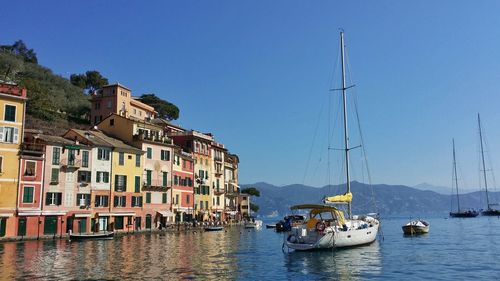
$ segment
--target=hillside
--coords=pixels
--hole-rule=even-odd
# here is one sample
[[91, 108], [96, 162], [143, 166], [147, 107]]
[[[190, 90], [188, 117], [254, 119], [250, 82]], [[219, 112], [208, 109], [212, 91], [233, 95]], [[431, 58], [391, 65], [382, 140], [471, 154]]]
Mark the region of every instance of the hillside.
[[[361, 213], [378, 212], [383, 216], [430, 216], [435, 215], [446, 216], [450, 209], [450, 205], [452, 201], [456, 209], [456, 199], [450, 195], [441, 194], [431, 191], [425, 191], [402, 185], [382, 185], [384, 184], [372, 185], [373, 189], [367, 184], [356, 182], [352, 182], [351, 186], [354, 198], [353, 203], [353, 213]], [[345, 188], [344, 186], [336, 186], [317, 188], [298, 184], [279, 187], [269, 184], [261, 182], [249, 185], [242, 185], [242, 188], [251, 187], [256, 187], [260, 192], [262, 196], [251, 199], [260, 207], [259, 214], [265, 216], [278, 212], [279, 216], [289, 213], [289, 206], [302, 203], [321, 203], [321, 199], [326, 195], [341, 194]], [[477, 208], [484, 207], [485, 202], [484, 195], [480, 192], [473, 192], [461, 195], [460, 200], [462, 207], [470, 207]], [[491, 196], [496, 203], [500, 197], [500, 193], [493, 193]], [[373, 203], [373, 196], [375, 199], [376, 209]]]
[[71, 84], [69, 80], [61, 76], [54, 74], [51, 70], [27, 59], [21, 55], [0, 49], [0, 80], [13, 81], [28, 89], [27, 113], [26, 120], [27, 128], [36, 128], [48, 133], [59, 134], [65, 131], [66, 128], [73, 127], [81, 128], [88, 127], [89, 124], [86, 118], [90, 108], [90, 103], [82, 88], [77, 87]]

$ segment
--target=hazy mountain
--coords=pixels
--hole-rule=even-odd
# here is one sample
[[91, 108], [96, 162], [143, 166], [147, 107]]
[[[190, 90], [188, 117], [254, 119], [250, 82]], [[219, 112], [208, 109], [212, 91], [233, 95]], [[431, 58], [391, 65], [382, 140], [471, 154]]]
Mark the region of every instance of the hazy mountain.
[[[400, 185], [390, 185], [378, 184], [373, 186], [353, 181], [351, 185], [352, 192], [354, 197], [353, 202], [353, 213], [361, 213], [377, 212], [384, 216], [403, 216], [407, 217], [430, 216], [435, 215], [442, 216], [446, 216], [450, 210], [452, 202], [455, 209], [456, 207], [456, 197], [448, 194], [442, 194], [428, 190], [420, 190], [416, 188]], [[296, 184], [279, 187], [263, 182], [258, 183], [242, 185], [243, 188], [251, 186], [258, 188], [262, 196], [251, 199], [260, 206], [259, 215], [266, 216], [277, 213], [281, 217], [285, 214], [290, 213], [289, 208], [292, 205], [307, 203], [321, 203], [322, 198], [327, 195], [343, 194], [346, 185], [326, 186], [319, 188]], [[484, 195], [478, 191], [461, 195], [460, 202], [462, 208], [484, 208], [485, 200]], [[500, 193], [490, 195], [490, 201], [497, 202], [500, 197]]]

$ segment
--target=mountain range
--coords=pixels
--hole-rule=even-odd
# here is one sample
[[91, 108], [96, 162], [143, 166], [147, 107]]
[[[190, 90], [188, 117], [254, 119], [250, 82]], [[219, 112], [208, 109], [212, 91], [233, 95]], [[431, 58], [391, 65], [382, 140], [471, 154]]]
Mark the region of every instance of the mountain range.
[[[457, 206], [456, 196], [443, 194], [428, 190], [423, 190], [402, 185], [367, 184], [354, 181], [350, 183], [353, 196], [352, 209], [354, 214], [364, 214], [372, 212], [376, 212], [383, 216], [401, 216], [408, 217], [431, 216], [446, 216], [452, 207], [456, 210]], [[324, 197], [344, 193], [346, 184], [326, 186], [320, 188], [297, 184], [282, 186], [276, 186], [263, 182], [241, 185], [242, 188], [255, 187], [260, 191], [260, 197], [254, 197], [250, 200], [259, 206], [258, 215], [266, 217], [276, 216], [281, 217], [290, 213], [289, 207], [296, 204], [311, 203], [320, 204]], [[459, 195], [461, 208], [485, 208], [486, 202], [484, 192], [477, 191]], [[499, 202], [500, 192], [490, 192], [490, 202]]]

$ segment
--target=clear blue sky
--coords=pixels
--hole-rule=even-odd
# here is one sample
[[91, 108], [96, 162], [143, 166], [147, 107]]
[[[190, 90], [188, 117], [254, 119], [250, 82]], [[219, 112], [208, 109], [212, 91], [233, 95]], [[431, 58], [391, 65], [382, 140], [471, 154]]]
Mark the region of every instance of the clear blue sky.
[[[62, 76], [97, 69], [112, 82], [118, 81], [131, 88], [136, 96], [150, 91], [181, 107], [181, 116], [177, 123], [184, 127], [212, 133], [241, 159], [240, 183], [263, 181], [279, 185], [297, 183], [319, 186], [326, 184], [325, 168], [318, 168], [326, 162], [318, 151], [326, 151], [326, 146], [311, 149], [316, 125], [320, 125], [315, 144], [320, 145], [326, 129], [321, 120], [325, 115], [332, 75], [338, 52], [338, 27], [344, 27], [369, 162], [374, 183], [415, 185], [424, 182], [446, 186], [451, 184], [451, 138], [455, 136], [462, 175], [467, 186], [478, 185], [477, 125], [476, 114], [481, 112], [489, 143], [493, 167], [500, 171], [500, 16], [500, 1], [351, 1], [347, 4], [331, 1], [152, 1], [131, 4], [126, 1], [5, 1], [2, 5], [0, 44], [10, 44], [20, 38], [37, 51], [39, 62]], [[339, 173], [339, 167], [332, 167], [333, 173]], [[353, 136], [353, 146], [358, 143]]]

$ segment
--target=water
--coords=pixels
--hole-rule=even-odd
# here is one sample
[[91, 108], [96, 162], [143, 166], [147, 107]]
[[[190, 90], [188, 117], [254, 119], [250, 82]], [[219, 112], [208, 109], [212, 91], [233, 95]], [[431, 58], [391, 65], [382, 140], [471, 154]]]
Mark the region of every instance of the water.
[[111, 240], [72, 242], [64, 241], [41, 241], [11, 242], [0, 244], [0, 279], [57, 280], [122, 280], [148, 280], [313, 280], [402, 280], [406, 279], [429, 280], [467, 280], [471, 279], [498, 280], [500, 269], [499, 255], [500, 221], [497, 217], [480, 217], [473, 219], [446, 219], [442, 218], [428, 219], [431, 224], [430, 234], [417, 237], [404, 237], [400, 227], [409, 219], [385, 219], [382, 223], [384, 238], [368, 246], [344, 250], [313, 252], [282, 252], [282, 236], [270, 229], [250, 230], [234, 227], [225, 232], [215, 232], [144, 234], [119, 237]]

